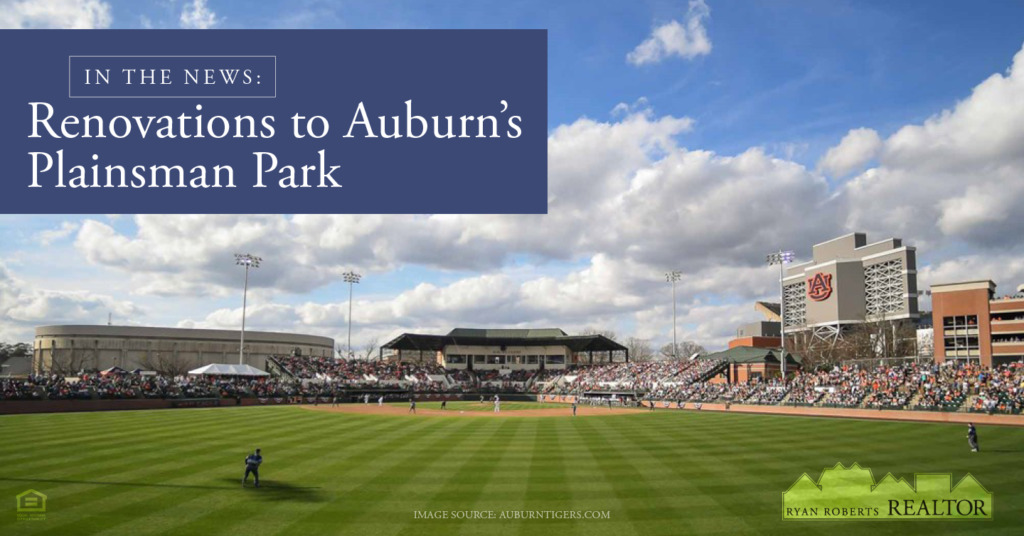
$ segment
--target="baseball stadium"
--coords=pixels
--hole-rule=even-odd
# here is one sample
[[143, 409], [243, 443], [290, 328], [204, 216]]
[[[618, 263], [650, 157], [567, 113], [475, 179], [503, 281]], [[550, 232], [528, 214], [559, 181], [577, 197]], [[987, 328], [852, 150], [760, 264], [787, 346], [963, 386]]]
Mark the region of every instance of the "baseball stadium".
[[[525, 534], [833, 534], [1016, 533], [1024, 516], [1024, 472], [1019, 463], [1024, 442], [1024, 367], [1015, 333], [1024, 334], [1024, 294], [998, 296], [992, 280], [933, 284], [933, 313], [919, 312], [914, 249], [895, 239], [868, 244], [864, 235], [856, 233], [813, 246], [812, 260], [782, 271], [782, 303], [755, 302], [765, 321], [742, 325], [726, 349], [660, 360], [636, 359], [628, 347], [602, 334], [571, 335], [560, 329], [456, 328], [445, 334], [402, 333], [365, 359], [336, 359], [333, 339], [300, 334], [251, 332], [241, 356], [234, 340], [244, 332], [105, 326], [41, 326], [23, 368], [1, 380], [0, 494], [13, 498], [0, 520], [2, 534]], [[947, 472], [954, 483], [969, 476], [989, 494], [980, 520], [933, 511], [928, 521], [849, 519], [799, 521], [786, 516], [782, 498], [799, 477], [826, 481], [838, 465], [868, 471], [879, 484], [883, 474], [910, 483], [923, 474]], [[901, 345], [897, 333], [928, 328], [927, 317], [935, 317], [934, 349]], [[885, 339], [871, 338], [872, 359], [856, 359], [858, 332], [880, 322]]]

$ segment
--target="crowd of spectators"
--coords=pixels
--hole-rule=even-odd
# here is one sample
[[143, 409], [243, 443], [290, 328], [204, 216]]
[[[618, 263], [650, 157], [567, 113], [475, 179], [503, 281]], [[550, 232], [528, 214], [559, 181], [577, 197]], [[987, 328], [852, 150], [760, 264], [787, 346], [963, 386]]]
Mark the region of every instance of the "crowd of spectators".
[[552, 382], [557, 380], [566, 374], [566, 370], [556, 369], [544, 369], [537, 372], [534, 376], [534, 384], [538, 384]]
[[476, 388], [476, 378], [472, 371], [465, 369], [458, 369], [456, 370], [448, 371], [448, 376], [458, 389], [464, 391], [470, 391]]
[[912, 409], [932, 411], [955, 411], [960, 407], [967, 397], [972, 384], [972, 377], [975, 382], [984, 379], [984, 372], [980, 366], [971, 364], [962, 364], [939, 367], [921, 371], [917, 400]]
[[966, 363], [928, 364], [912, 363], [866, 367], [854, 364], [796, 373], [787, 380], [755, 378], [748, 382], [708, 381], [723, 362], [707, 360], [618, 363], [557, 370], [446, 371], [438, 365], [388, 361], [344, 360], [309, 357], [283, 357], [276, 360], [289, 373], [281, 377], [243, 378], [200, 376], [167, 377], [134, 373], [84, 373], [71, 379], [55, 375], [33, 375], [23, 378], [0, 379], [0, 400], [35, 400], [240, 397], [330, 397], [355, 389], [397, 389], [436, 393], [544, 393], [582, 396], [606, 393], [630, 393], [637, 398], [683, 402], [719, 402], [770, 405], [781, 404], [950, 411], [964, 407], [967, 411], [1018, 414], [1024, 409], [1024, 362], [1015, 362], [992, 368]]
[[785, 399], [790, 390], [780, 381], [777, 380], [769, 383], [763, 382], [756, 388], [752, 392], [743, 402], [748, 404], [763, 405], [778, 405]]
[[761, 387], [760, 382], [755, 380], [751, 382], [737, 382], [729, 385], [722, 393], [720, 398], [724, 401], [733, 403], [738, 402], [743, 402]]
[[579, 394], [590, 391], [613, 390], [644, 391], [658, 391], [662, 386], [683, 383], [689, 383], [703, 372], [707, 361], [649, 361], [611, 364], [580, 368], [573, 381], [566, 387], [569, 394]]
[[107, 374], [94, 372], [71, 378], [55, 375], [31, 375], [23, 379], [0, 379], [0, 400], [27, 400], [38, 399], [61, 400], [83, 399], [194, 398], [249, 396], [292, 396], [300, 394], [301, 388], [298, 383], [269, 378], [234, 378], [210, 376], [189, 376], [167, 377], [124, 372]]
[[321, 357], [288, 356], [275, 358], [279, 363], [297, 379], [315, 379], [341, 383], [356, 384], [380, 382], [388, 383], [409, 381], [426, 382], [432, 381], [429, 376], [444, 376], [447, 372], [437, 364], [420, 364], [405, 362], [347, 359], [337, 359]]
[[978, 397], [970, 410], [991, 413], [1006, 413], [1019, 414], [1024, 408], [1024, 363], [1015, 362], [997, 367], [991, 374], [985, 376], [978, 384]]

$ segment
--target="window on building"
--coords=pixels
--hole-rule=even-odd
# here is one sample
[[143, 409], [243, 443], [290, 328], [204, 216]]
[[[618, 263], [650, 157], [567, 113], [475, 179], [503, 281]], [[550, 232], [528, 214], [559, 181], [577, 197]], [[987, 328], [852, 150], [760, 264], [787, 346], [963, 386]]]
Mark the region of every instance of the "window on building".
[[564, 356], [560, 355], [546, 355], [546, 364], [564, 364], [565, 360]]
[[980, 342], [977, 315], [959, 315], [943, 317], [943, 341], [945, 354], [948, 359], [971, 360], [980, 358]]

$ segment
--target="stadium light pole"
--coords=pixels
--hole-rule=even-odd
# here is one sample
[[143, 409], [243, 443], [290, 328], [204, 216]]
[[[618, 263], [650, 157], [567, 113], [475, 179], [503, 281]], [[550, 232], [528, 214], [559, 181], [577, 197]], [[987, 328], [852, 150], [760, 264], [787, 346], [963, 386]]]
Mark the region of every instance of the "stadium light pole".
[[361, 275], [352, 271], [350, 271], [343, 274], [343, 280], [349, 284], [349, 303], [348, 326], [347, 351], [349, 360], [352, 356], [351, 337], [352, 321], [353, 284], [360, 283]]
[[781, 350], [780, 363], [782, 380], [785, 384], [786, 376], [786, 361], [785, 338], [785, 310], [784, 283], [784, 266], [794, 260], [795, 256], [793, 251], [785, 251], [781, 250], [766, 256], [768, 265], [779, 265], [780, 310], [780, 330]]
[[247, 253], [245, 254], [235, 254], [236, 265], [243, 266], [245, 270], [245, 276], [243, 292], [243, 310], [240, 340], [239, 361], [240, 365], [244, 364], [244, 343], [245, 323], [247, 300], [248, 277], [250, 268], [259, 268], [262, 258]]
[[673, 359], [678, 360], [678, 347], [677, 343], [676, 314], [677, 301], [676, 298], [676, 282], [681, 279], [681, 272], [674, 270], [666, 273], [666, 281], [671, 283], [672, 291], [673, 315], [673, 346], [672, 351]]

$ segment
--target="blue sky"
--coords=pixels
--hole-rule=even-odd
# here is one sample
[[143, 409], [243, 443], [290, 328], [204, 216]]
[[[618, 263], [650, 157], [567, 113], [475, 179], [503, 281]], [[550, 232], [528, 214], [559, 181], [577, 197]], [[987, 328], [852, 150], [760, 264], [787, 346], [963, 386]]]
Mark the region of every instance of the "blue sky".
[[[914, 1], [710, 1], [711, 16], [706, 23], [714, 52], [693, 61], [673, 60], [637, 69], [626, 62], [625, 54], [643, 40], [654, 25], [685, 16], [687, 1], [436, 1], [295, 1], [233, 2], [209, 0], [206, 5], [216, 14], [221, 28], [538, 28], [549, 29], [549, 119], [552, 126], [571, 122], [583, 115], [603, 119], [616, 104], [646, 97], [657, 113], [690, 116], [700, 125], [685, 141], [721, 153], [735, 153], [752, 146], [807, 145], [797, 159], [813, 165], [817, 158], [852, 126], [869, 126], [886, 135], [906, 123], [922, 120], [964, 96], [975, 83], [1007, 67], [1007, 59], [1021, 47], [1024, 1], [984, 1], [972, 4], [942, 0]], [[144, 19], [156, 28], [179, 28], [183, 1], [110, 1], [114, 28], [140, 28]]]
[[[232, 244], [229, 237], [191, 236], [197, 227], [182, 219], [93, 216], [0, 216], [0, 336], [25, 337], [33, 323], [104, 321], [108, 309], [137, 324], [231, 326], [237, 316], [237, 272], [223, 258], [237, 248], [253, 249], [272, 264], [255, 277], [255, 327], [340, 334], [347, 288], [336, 275], [350, 266], [368, 273], [358, 291], [364, 316], [359, 337], [383, 338], [407, 329], [442, 331], [457, 324], [593, 326], [663, 342], [671, 338], [661, 272], [682, 267], [689, 277], [680, 294], [684, 335], [712, 347], [723, 344], [739, 321], [757, 319], [750, 302], [772, 296], [772, 274], [760, 265], [764, 251], [786, 246], [806, 257], [813, 242], [851, 231], [868, 231], [872, 240], [896, 235], [919, 247], [923, 282], [976, 275], [1010, 286], [1024, 281], [1019, 214], [999, 198], [1024, 193], [1024, 158], [1014, 141], [1024, 139], [1024, 94], [1012, 68], [1024, 42], [1024, 1], [877, 1], [502, 1], [305, 1], [245, 3], [214, 0], [52, 0], [29, 12], [10, 0], [0, 0], [0, 27], [222, 28], [546, 28], [549, 32], [549, 179], [560, 200], [541, 218], [291, 218], [209, 218], [210, 229], [258, 229], [258, 235]], [[63, 313], [50, 302], [75, 303], [76, 312]], [[601, 211], [623, 212], [617, 218], [601, 218]], [[776, 200], [782, 213], [763, 206]]]

